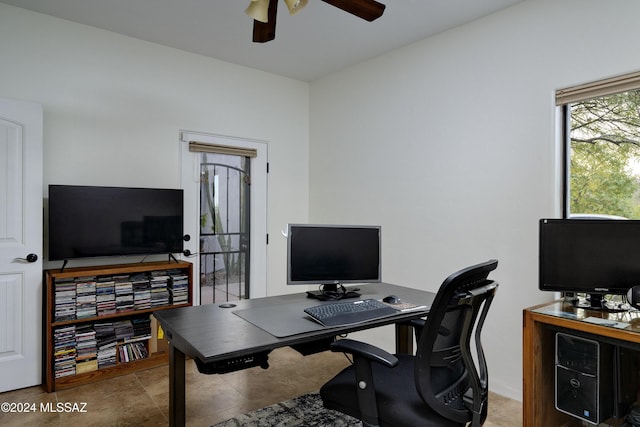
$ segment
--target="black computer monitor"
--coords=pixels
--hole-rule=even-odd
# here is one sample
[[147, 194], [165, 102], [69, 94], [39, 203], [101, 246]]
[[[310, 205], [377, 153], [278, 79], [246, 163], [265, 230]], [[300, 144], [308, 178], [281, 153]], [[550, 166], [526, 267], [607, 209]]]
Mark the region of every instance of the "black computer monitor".
[[539, 271], [539, 286], [540, 290], [570, 293], [584, 293], [589, 295], [591, 306], [601, 308], [603, 295], [625, 295], [630, 287], [640, 284], [640, 220], [584, 219], [540, 219]]
[[381, 282], [381, 226], [327, 225], [289, 224], [288, 228], [287, 253], [287, 284], [292, 285], [303, 285], [316, 284], [321, 285], [324, 293], [335, 292], [339, 295], [343, 284]]

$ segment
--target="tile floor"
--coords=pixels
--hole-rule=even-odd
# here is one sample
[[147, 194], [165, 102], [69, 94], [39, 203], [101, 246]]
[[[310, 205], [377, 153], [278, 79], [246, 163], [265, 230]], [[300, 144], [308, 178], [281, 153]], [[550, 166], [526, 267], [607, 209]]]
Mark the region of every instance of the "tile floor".
[[[168, 365], [48, 394], [39, 386], [0, 394], [0, 402], [25, 403], [36, 407], [36, 411], [31, 413], [10, 413], [0, 412], [0, 426], [54, 426], [58, 427], [115, 426], [168, 426]], [[224, 375], [204, 375], [199, 373], [191, 360], [187, 361], [187, 426], [210, 426], [233, 416], [319, 389], [321, 385], [348, 362], [342, 354], [326, 352], [304, 357], [288, 347], [271, 352], [269, 369], [254, 368]], [[519, 402], [493, 394], [490, 399], [489, 414], [485, 427], [521, 427], [522, 408]], [[55, 408], [59, 402], [67, 403], [73, 409], [73, 404], [86, 404], [84, 413], [40, 411], [41, 403]]]

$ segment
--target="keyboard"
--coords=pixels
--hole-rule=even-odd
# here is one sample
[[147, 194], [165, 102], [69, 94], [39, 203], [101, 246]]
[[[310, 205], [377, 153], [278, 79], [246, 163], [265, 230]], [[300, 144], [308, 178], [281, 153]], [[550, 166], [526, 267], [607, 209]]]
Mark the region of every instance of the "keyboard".
[[372, 299], [347, 301], [323, 304], [306, 308], [304, 310], [312, 319], [325, 326], [337, 326], [353, 324], [373, 320], [398, 314], [399, 311], [387, 305], [380, 301]]

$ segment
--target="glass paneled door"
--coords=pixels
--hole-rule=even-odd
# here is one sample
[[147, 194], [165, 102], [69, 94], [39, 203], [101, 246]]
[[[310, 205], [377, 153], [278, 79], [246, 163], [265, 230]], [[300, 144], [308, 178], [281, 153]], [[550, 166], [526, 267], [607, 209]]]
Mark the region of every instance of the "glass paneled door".
[[250, 234], [250, 158], [241, 156], [212, 153], [200, 153], [200, 304], [209, 304], [249, 298]]

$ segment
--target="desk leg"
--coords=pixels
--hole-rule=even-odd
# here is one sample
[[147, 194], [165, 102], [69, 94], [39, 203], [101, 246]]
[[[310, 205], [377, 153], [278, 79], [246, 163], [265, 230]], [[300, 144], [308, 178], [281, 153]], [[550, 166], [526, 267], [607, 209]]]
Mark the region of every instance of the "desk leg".
[[185, 426], [185, 421], [186, 417], [185, 412], [186, 401], [185, 388], [185, 354], [181, 351], [174, 347], [170, 341], [169, 346], [169, 423], [170, 427], [181, 427]]
[[405, 323], [395, 323], [396, 335], [396, 354], [402, 354], [409, 355], [413, 354], [413, 328]]

